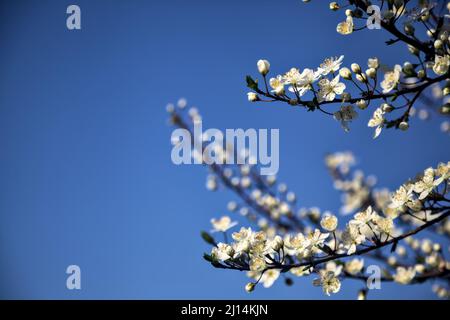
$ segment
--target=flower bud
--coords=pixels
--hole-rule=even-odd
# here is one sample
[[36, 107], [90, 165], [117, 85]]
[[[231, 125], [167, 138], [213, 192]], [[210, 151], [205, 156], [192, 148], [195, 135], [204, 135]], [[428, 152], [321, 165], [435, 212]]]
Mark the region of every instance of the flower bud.
[[410, 53], [417, 56], [418, 54], [419, 56], [419, 50], [413, 46], [412, 45], [408, 45], [408, 49]]
[[423, 22], [425, 22], [429, 19], [430, 15], [431, 14], [427, 11], [423, 13], [420, 18]]
[[405, 131], [409, 129], [409, 125], [408, 122], [404, 121], [402, 121], [401, 123], [400, 121], [399, 128], [400, 129], [403, 131]]
[[341, 95], [342, 102], [345, 102], [350, 100], [351, 98], [351, 94], [347, 92], [343, 92]]
[[365, 71], [365, 72], [368, 77], [372, 78], [372, 79], [376, 77], [376, 69], [374, 68], [370, 68]]
[[440, 113], [445, 114], [450, 114], [450, 103], [447, 103], [443, 105], [440, 109]]
[[254, 292], [255, 284], [256, 283], [250, 282], [246, 284], [245, 289], [248, 293], [252, 292], [253, 290]]
[[359, 65], [356, 63], [352, 63], [351, 65], [351, 69], [353, 72], [358, 74], [361, 73], [361, 69]]
[[346, 11], [345, 9], [345, 14], [348, 18], [348, 16], [352, 16], [353, 12], [352, 14], [352, 10], [348, 9]]
[[392, 112], [394, 109], [394, 107], [386, 103], [383, 103], [381, 106], [382, 111], [388, 113]]
[[260, 100], [258, 95], [256, 93], [252, 92], [248, 92], [247, 94], [248, 98], [248, 101], [253, 102]]
[[414, 68], [414, 66], [409, 62], [405, 62], [403, 66], [402, 71], [407, 75], [412, 76], [416, 74]]
[[357, 107], [362, 110], [366, 109], [368, 105], [367, 103], [368, 102], [362, 99], [358, 101], [357, 100], [356, 105]]
[[339, 70], [339, 75], [343, 78], [347, 80], [350, 80], [352, 77], [351, 72], [348, 68], [344, 67]]
[[339, 10], [340, 7], [338, 3], [336, 2], [331, 2], [329, 5], [330, 10], [335, 11]]
[[417, 77], [421, 79], [425, 77], [426, 75], [425, 70], [422, 69], [417, 72]]
[[356, 75], [356, 79], [361, 82], [366, 83], [367, 83], [367, 76], [365, 74], [361, 73], [360, 73]]
[[442, 93], [445, 97], [446, 96], [450, 94], [450, 88], [449, 87], [445, 87], [442, 91]]
[[405, 24], [404, 29], [405, 33], [410, 36], [414, 35], [415, 29], [411, 24]]
[[432, 38], [434, 37], [434, 33], [437, 31], [433, 28], [429, 28], [431, 29], [428, 29], [426, 33], [428, 37]]
[[448, 31], [443, 31], [440, 35], [440, 37], [439, 37], [441, 41], [447, 41], [449, 35]]
[[259, 73], [260, 73], [264, 76], [268, 73], [270, 68], [270, 63], [266, 60], [262, 60], [262, 59], [257, 62], [257, 66]]
[[443, 47], [443, 43], [442, 40], [439, 39], [435, 41], [434, 44], [434, 48], [437, 49], [441, 49]]

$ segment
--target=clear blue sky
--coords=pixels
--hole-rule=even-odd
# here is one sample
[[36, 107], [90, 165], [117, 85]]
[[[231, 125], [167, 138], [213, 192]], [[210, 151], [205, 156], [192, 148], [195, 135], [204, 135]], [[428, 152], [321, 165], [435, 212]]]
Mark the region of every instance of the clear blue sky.
[[[346, 65], [356, 61], [365, 66], [368, 57], [378, 55], [385, 64], [393, 65], [406, 55], [406, 48], [398, 45], [387, 50], [382, 43], [388, 36], [381, 31], [365, 31], [350, 37], [339, 36], [335, 31], [336, 23], [343, 20], [343, 12], [335, 13], [328, 10], [328, 1], [320, 1], [305, 6], [300, 0], [268, 1], [167, 0], [162, 1], [25, 1], [1, 1], [0, 8], [0, 178], [0, 298], [283, 298], [306, 299], [325, 298], [320, 289], [311, 285], [312, 277], [299, 281], [291, 288], [277, 282], [271, 289], [259, 288], [250, 296], [243, 289], [247, 279], [244, 274], [213, 269], [200, 258], [208, 248], [199, 237], [199, 230], [210, 228], [209, 219], [225, 214], [226, 203], [234, 197], [230, 192], [210, 193], [204, 189], [206, 170], [199, 166], [174, 166], [170, 159], [171, 144], [165, 105], [183, 96], [200, 109], [204, 117], [203, 128], [280, 128], [280, 176], [298, 196], [300, 205], [319, 207], [337, 212], [340, 204], [339, 198], [323, 165], [323, 155], [331, 151], [352, 150], [365, 172], [377, 174], [380, 185], [393, 188], [422, 169], [449, 158], [449, 138], [439, 131], [439, 121], [413, 121], [408, 133], [385, 131], [376, 142], [371, 139], [373, 131], [365, 126], [371, 111], [360, 114], [360, 120], [352, 124], [350, 134], [344, 133], [337, 122], [319, 113], [309, 113], [280, 104], [251, 104], [246, 101], [245, 74], [256, 74], [256, 61], [261, 58], [270, 59], [274, 72], [283, 72], [292, 66], [315, 67], [327, 56], [344, 54]], [[372, 298], [432, 298], [430, 284], [411, 287], [384, 285], [381, 292], [370, 292]], [[82, 291], [67, 291], [65, 268], [71, 264], [80, 265], [82, 272]], [[82, 31], [69, 31], [66, 27], [66, 7], [78, 3], [82, 12]], [[353, 298], [361, 284], [346, 280], [337, 298]]]

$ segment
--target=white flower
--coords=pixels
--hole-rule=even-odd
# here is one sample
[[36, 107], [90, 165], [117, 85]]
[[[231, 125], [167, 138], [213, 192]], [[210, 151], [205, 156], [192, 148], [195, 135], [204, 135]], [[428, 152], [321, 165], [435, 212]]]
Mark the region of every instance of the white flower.
[[343, 266], [342, 265], [338, 265], [333, 261], [328, 261], [325, 266], [325, 270], [328, 272], [333, 272], [336, 277], [340, 275], [342, 271]]
[[395, 88], [398, 83], [400, 79], [401, 71], [402, 70], [401, 66], [397, 64], [394, 68], [393, 70], [389, 71], [384, 74], [384, 80], [381, 82], [381, 86], [383, 90], [383, 93], [387, 93], [391, 91]]
[[278, 252], [284, 246], [284, 242], [282, 238], [278, 235], [277, 235], [270, 241], [268, 241], [268, 245], [267, 246], [269, 250], [274, 250], [272, 251]]
[[339, 23], [336, 28], [337, 32], [343, 35], [347, 35], [352, 33], [353, 31], [354, 23], [353, 25], [353, 20], [351, 16], [347, 16], [346, 21]]
[[262, 282], [264, 287], [267, 288], [271, 287], [273, 284], [278, 278], [280, 274], [280, 270], [276, 269], [267, 269], [261, 277], [260, 282]]
[[376, 212], [372, 210], [372, 206], [368, 206], [365, 211], [359, 212], [355, 214], [354, 218], [355, 219], [350, 221], [350, 223], [356, 226], [360, 227], [367, 224], [372, 221], [378, 216]]
[[339, 58], [335, 57], [331, 57], [324, 60], [324, 61], [320, 66], [318, 72], [319, 72], [323, 75], [328, 75], [326, 74], [337, 72], [335, 71], [339, 70], [341, 64], [342, 64], [345, 55], [341, 55]]
[[315, 229], [314, 232], [309, 234], [308, 237], [310, 247], [319, 247], [323, 245], [324, 241], [328, 238], [329, 234], [330, 233], [321, 233], [319, 229]]
[[213, 256], [222, 261], [225, 261], [230, 259], [233, 258], [234, 254], [234, 250], [230, 245], [223, 243], [218, 243], [217, 246], [212, 249], [212, 256]]
[[353, 275], [360, 273], [364, 266], [364, 260], [362, 259], [357, 259], [355, 258], [345, 263], [345, 271]]
[[384, 125], [385, 120], [384, 118], [384, 114], [385, 112], [381, 109], [383, 108], [377, 108], [374, 112], [371, 119], [370, 119], [368, 123], [368, 127], [376, 127], [375, 131], [374, 138], [377, 138], [381, 132], [382, 129]]
[[330, 81], [327, 79], [323, 79], [319, 81], [319, 85], [320, 89], [318, 94], [319, 96], [319, 101], [330, 101], [334, 100], [336, 95], [338, 95], [342, 94], [346, 87], [344, 83], [339, 82], [340, 78], [338, 74], [334, 79]]
[[237, 225], [237, 222], [232, 222], [229, 216], [224, 216], [219, 219], [211, 219], [211, 223], [213, 227], [213, 232], [225, 232], [229, 229]]
[[320, 224], [324, 230], [329, 231], [333, 231], [336, 229], [338, 222], [338, 218], [330, 213], [325, 213], [322, 218], [320, 222]]
[[298, 96], [302, 96], [311, 88], [311, 84], [318, 80], [319, 76], [320, 78], [320, 73], [307, 68], [306, 68], [301, 72], [303, 73], [298, 73], [298, 75], [296, 75], [291, 79], [289, 83], [293, 86], [289, 87], [289, 91], [294, 92], [296, 92], [300, 95]]
[[391, 197], [391, 202], [389, 206], [389, 207], [393, 209], [402, 210], [404, 205], [409, 201], [412, 200], [412, 189], [406, 187], [402, 185], [394, 193]]
[[292, 68], [282, 76], [282, 79], [285, 84], [295, 84], [299, 81], [300, 77], [300, 74], [299, 69], [295, 68]]
[[396, 270], [396, 272], [393, 277], [395, 282], [402, 284], [408, 284], [414, 279], [416, 272], [414, 268], [412, 267], [410, 267], [407, 269], [403, 267], [398, 267]]
[[296, 236], [290, 235], [286, 236], [285, 241], [284, 239], [284, 244], [289, 254], [295, 255], [300, 253], [308, 247], [310, 246], [310, 241], [307, 239], [305, 237], [302, 233], [298, 233]]
[[299, 276], [308, 275], [311, 273], [313, 268], [308, 268], [304, 266], [300, 266], [302, 267], [295, 267], [290, 269], [290, 272], [296, 276], [301, 277]]
[[266, 264], [265, 259], [259, 256], [254, 256], [250, 261], [250, 270], [252, 271], [261, 272], [266, 268]]
[[318, 286], [322, 286], [323, 292], [329, 296], [330, 296], [330, 293], [335, 293], [339, 292], [341, 284], [339, 279], [335, 276], [334, 272], [330, 272], [325, 270], [320, 270], [319, 272], [320, 278], [316, 279], [313, 281], [313, 285]]
[[269, 83], [272, 89], [274, 89], [271, 91], [278, 95], [283, 95], [285, 91], [284, 86], [283, 80], [281, 76], [277, 76], [277, 78], [271, 78], [269, 81]]
[[374, 222], [375, 222], [376, 225], [378, 230], [386, 234], [391, 235], [392, 235], [394, 228], [394, 224], [392, 219], [388, 217], [377, 217]]
[[341, 107], [341, 109], [333, 114], [334, 118], [338, 121], [340, 121], [342, 128], [347, 132], [350, 130], [348, 125], [353, 119], [357, 118], [358, 114], [354, 109], [353, 105], [346, 105]]
[[422, 200], [426, 198], [436, 186], [436, 184], [434, 180], [434, 172], [433, 168], [429, 168], [424, 171], [424, 173], [422, 179], [416, 182], [413, 187], [414, 192], [415, 192], [419, 194], [419, 200]]
[[446, 55], [444, 56], [440, 56], [436, 55], [435, 57], [435, 61], [433, 67], [433, 71], [438, 75], [442, 75], [448, 72], [448, 71], [450, 64], [450, 56]]
[[355, 225], [349, 223], [347, 226], [346, 230], [342, 233], [342, 239], [344, 248], [347, 250], [347, 254], [350, 255], [356, 252], [356, 247], [360, 244], [365, 241], [365, 236], [360, 233], [358, 229]]
[[269, 61], [261, 59], [257, 62], [257, 66], [259, 73], [263, 74], [261, 75], [265, 75], [269, 72], [270, 66], [270, 65]]
[[248, 242], [251, 238], [253, 233], [251, 229], [252, 228], [246, 228], [242, 227], [239, 232], [234, 232], [232, 235], [232, 237], [235, 241], [239, 241], [238, 242], [247, 240]]

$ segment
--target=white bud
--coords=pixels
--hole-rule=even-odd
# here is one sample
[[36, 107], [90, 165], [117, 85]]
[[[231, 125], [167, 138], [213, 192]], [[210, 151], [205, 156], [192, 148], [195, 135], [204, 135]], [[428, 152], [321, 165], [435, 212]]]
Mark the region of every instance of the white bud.
[[255, 285], [255, 283], [251, 282], [250, 282], [246, 284], [245, 288], [246, 292], [250, 293], [250, 292], [254, 291]]
[[381, 106], [382, 111], [388, 113], [392, 112], [394, 109], [394, 107], [386, 103], [383, 103]]
[[260, 73], [264, 76], [268, 73], [270, 68], [270, 64], [269, 61], [261, 59], [257, 62], [257, 66], [259, 73]]
[[403, 132], [404, 131], [408, 130], [409, 126], [408, 122], [402, 121], [399, 125], [399, 130], [400, 128]]
[[351, 69], [353, 72], [359, 74], [357, 73], [361, 73], [361, 69], [359, 65], [356, 63], [352, 63], [351, 65]]
[[356, 73], [356, 79], [361, 82], [366, 83], [367, 83], [367, 77], [366, 75], [362, 73], [358, 73], [357, 75]]
[[365, 71], [365, 72], [367, 76], [371, 78], [375, 78], [377, 73], [375, 68], [370, 68]]
[[443, 47], [443, 42], [439, 39], [434, 42], [434, 47], [435, 49], [439, 49]]
[[331, 2], [329, 5], [330, 10], [335, 11], [339, 10], [340, 7], [338, 3], [336, 2]]
[[352, 77], [351, 71], [348, 68], [344, 67], [345, 68], [341, 68], [339, 71], [340, 76], [345, 79], [350, 80]]
[[367, 103], [368, 102], [362, 99], [358, 101], [357, 100], [356, 105], [357, 107], [362, 110], [366, 109], [368, 105]]
[[252, 92], [248, 92], [247, 95], [248, 97], [248, 101], [253, 102], [257, 101], [259, 100], [259, 96], [256, 93]]

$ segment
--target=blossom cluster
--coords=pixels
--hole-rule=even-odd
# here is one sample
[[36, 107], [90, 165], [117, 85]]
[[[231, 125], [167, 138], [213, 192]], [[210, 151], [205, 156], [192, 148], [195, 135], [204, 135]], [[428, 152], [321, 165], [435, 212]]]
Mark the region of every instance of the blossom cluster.
[[[254, 290], [256, 283], [262, 283], [265, 288], [270, 287], [277, 279], [282, 271], [288, 271], [295, 276], [306, 276], [312, 273], [319, 274], [312, 284], [322, 286], [324, 293], [328, 295], [340, 291], [342, 276], [361, 276], [365, 260], [354, 258], [342, 263], [341, 259], [355, 255], [362, 248], [383, 246], [391, 240], [401, 237], [402, 233], [395, 223], [396, 219], [412, 206], [412, 212], [427, 211], [430, 216], [443, 214], [441, 209], [438, 214], [430, 209], [415, 205], [408, 206], [409, 201], [415, 202], [415, 198], [425, 202], [433, 199], [433, 194], [442, 184], [446, 187], [450, 177], [450, 163], [440, 163], [436, 169], [430, 168], [412, 182], [407, 183], [410, 196], [399, 199], [398, 191], [391, 194], [387, 208], [392, 208], [395, 213], [378, 213], [370, 206], [354, 215], [346, 224], [343, 230], [338, 230], [338, 218], [329, 212], [319, 213], [319, 222], [314, 229], [307, 227], [303, 232], [289, 233], [282, 236], [261, 230], [257, 231], [243, 227], [238, 231], [231, 234], [233, 242], [229, 243], [220, 242], [212, 248], [210, 258], [215, 264], [221, 263], [232, 269], [248, 270], [248, 276], [257, 281], [246, 285], [246, 290]], [[425, 259], [426, 265], [420, 264], [409, 266], [397, 264], [394, 255], [388, 258], [386, 264], [395, 268], [389, 278], [400, 284], [408, 284], [415, 281], [416, 275], [426, 274], [435, 269], [449, 269], [450, 265], [440, 254], [441, 247], [428, 239], [422, 241], [406, 238], [406, 242], [413, 250], [418, 248], [427, 255]], [[404, 256], [407, 249], [401, 246], [397, 250], [399, 255]], [[321, 261], [329, 257], [322, 269], [316, 261]], [[232, 226], [231, 220], [226, 216], [227, 226]], [[433, 171], [433, 180], [429, 177]], [[405, 188], [404, 184], [399, 190]], [[425, 219], [422, 223], [430, 221]]]
[[[281, 101], [293, 106], [299, 106], [311, 111], [317, 110], [338, 120], [345, 131], [349, 131], [349, 124], [358, 117], [358, 110], [366, 110], [371, 104], [375, 104], [371, 119], [367, 123], [368, 127], [374, 128], [374, 138], [378, 137], [384, 128], [396, 128], [404, 131], [409, 129], [409, 121], [416, 113], [415, 106], [427, 91], [432, 91], [436, 106], [427, 102], [418, 112], [420, 119], [427, 120], [431, 111], [445, 116], [450, 114], [450, 70], [450, 25], [447, 19], [442, 18], [443, 24], [435, 21], [436, 8], [427, 1], [421, 1], [418, 7], [407, 8], [407, 3], [398, 0], [399, 5], [390, 7], [382, 11], [381, 26], [396, 36], [398, 41], [405, 42], [413, 60], [391, 66], [383, 65], [378, 57], [369, 57], [365, 68], [357, 63], [351, 63], [349, 67], [342, 66], [344, 56], [327, 58], [315, 68], [291, 68], [284, 73], [269, 78], [270, 64], [268, 60], [262, 59], [257, 62], [258, 71], [263, 77], [264, 85], [260, 86], [257, 80], [247, 75], [247, 85], [252, 91], [247, 94], [249, 101]], [[366, 20], [370, 17], [365, 14], [363, 1], [354, 2], [355, 9], [345, 9], [346, 21], [338, 24], [337, 31], [342, 34], [350, 34], [355, 30], [353, 18]], [[418, 40], [420, 32], [413, 26], [417, 21], [421, 22], [420, 26], [425, 29], [426, 39]], [[450, 132], [450, 124], [446, 119], [441, 125], [442, 132]], [[404, 33], [397, 29], [400, 20], [404, 20]], [[336, 2], [329, 5], [334, 11], [339, 10], [340, 6]], [[337, 104], [333, 111], [329, 110], [331, 104]], [[384, 2], [380, 5], [383, 9]]]

